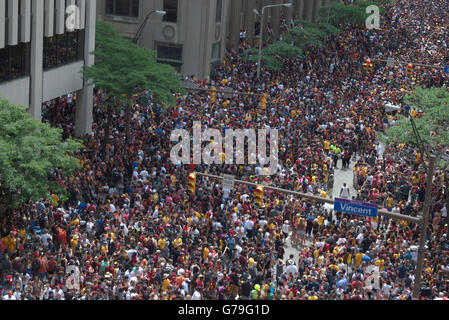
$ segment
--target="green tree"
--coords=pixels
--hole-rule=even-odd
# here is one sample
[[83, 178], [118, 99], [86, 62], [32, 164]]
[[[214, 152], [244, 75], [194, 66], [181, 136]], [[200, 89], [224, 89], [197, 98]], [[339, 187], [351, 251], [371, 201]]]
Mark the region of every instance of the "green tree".
[[[424, 115], [420, 118], [414, 118], [415, 125], [424, 144], [435, 150], [441, 150], [449, 146], [449, 92], [444, 88], [428, 88], [416, 87], [413, 93], [404, 97], [403, 102], [413, 108], [422, 110]], [[408, 117], [400, 116], [398, 121], [395, 122], [394, 126], [388, 127], [385, 133], [384, 142], [404, 143], [419, 147], [413, 134], [413, 130], [410, 121]]]
[[399, 116], [399, 120], [392, 126], [385, 130], [385, 134], [380, 136], [381, 140], [386, 143], [395, 143], [397, 144], [404, 143], [420, 149], [423, 147], [434, 152], [437, 156], [437, 165], [441, 170], [446, 171], [445, 178], [445, 191], [447, 206], [449, 209], [449, 176], [448, 172], [449, 166], [448, 156], [449, 138], [449, 93], [446, 87], [426, 89], [428, 88], [417, 87], [412, 94], [405, 96], [403, 100], [405, 104], [413, 108], [422, 110], [423, 116], [420, 118], [415, 117], [413, 120], [415, 124], [423, 145], [415, 137], [410, 119], [405, 116]]
[[[282, 35], [282, 39], [262, 49], [261, 56], [261, 61], [271, 70], [278, 71], [282, 68], [284, 59], [299, 57], [310, 47], [322, 47], [327, 36], [338, 33], [340, 31], [333, 26], [325, 23], [312, 23], [305, 20], [298, 20], [296, 23], [297, 26], [289, 29]], [[258, 61], [258, 49], [252, 48], [245, 51], [245, 59], [252, 61]]]
[[0, 100], [0, 203], [3, 207], [14, 208], [30, 200], [36, 201], [42, 198], [47, 198], [52, 193], [67, 197], [67, 193], [62, 186], [58, 184], [57, 174], [61, 173], [67, 177], [78, 167], [77, 159], [71, 156], [82, 146], [81, 142], [70, 138], [62, 142], [62, 129], [51, 128], [49, 124], [41, 123], [30, 116], [23, 106], [14, 105], [5, 100]]
[[384, 9], [382, 8], [382, 4], [390, 1], [383, 1], [382, 3], [378, 1], [356, 1], [351, 5], [346, 5], [342, 3], [338, 2], [334, 2], [329, 6], [324, 6], [319, 9], [318, 14], [318, 19], [321, 21], [325, 21], [334, 26], [339, 27], [343, 26], [348, 23], [360, 27], [364, 27], [366, 20], [370, 15], [366, 13], [366, 8], [371, 5], [374, 5], [380, 8], [380, 13], [384, 13]]
[[102, 145], [103, 155], [108, 141], [114, 110], [125, 105], [126, 137], [129, 142], [129, 126], [132, 100], [133, 96], [149, 89], [151, 90], [154, 102], [170, 106], [175, 104], [174, 92], [183, 92], [181, 81], [174, 68], [166, 64], [157, 63], [154, 51], [142, 48], [121, 36], [110, 23], [99, 21], [97, 25], [96, 38], [96, 49], [92, 53], [96, 58], [95, 65], [83, 68], [83, 75], [105, 94], [108, 118], [105, 129], [105, 135]]

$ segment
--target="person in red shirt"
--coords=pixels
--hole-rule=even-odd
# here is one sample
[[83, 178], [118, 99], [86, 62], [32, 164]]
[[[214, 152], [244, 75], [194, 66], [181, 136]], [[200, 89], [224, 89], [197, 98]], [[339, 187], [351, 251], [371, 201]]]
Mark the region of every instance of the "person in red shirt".
[[55, 256], [50, 256], [50, 260], [48, 262], [48, 272], [50, 275], [54, 274], [54, 273], [56, 269], [57, 262], [54, 257]]

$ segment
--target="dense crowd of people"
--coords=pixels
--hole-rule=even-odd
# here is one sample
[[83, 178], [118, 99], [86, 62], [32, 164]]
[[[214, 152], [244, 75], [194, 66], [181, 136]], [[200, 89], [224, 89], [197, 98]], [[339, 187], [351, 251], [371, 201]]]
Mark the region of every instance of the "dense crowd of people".
[[[83, 149], [76, 155], [82, 167], [71, 177], [60, 177], [70, 194], [68, 199], [49, 198], [23, 207], [1, 221], [0, 262], [1, 297], [5, 300], [37, 299], [52, 300], [99, 300], [106, 299], [129, 300], [233, 300], [347, 300], [351, 299], [402, 300], [411, 299], [419, 231], [417, 224], [383, 218], [373, 219], [339, 213], [320, 203], [265, 190], [263, 208], [254, 204], [253, 188], [237, 184], [230, 194], [224, 194], [220, 182], [198, 176], [195, 194], [187, 193], [187, 176], [193, 171], [234, 175], [240, 179], [330, 198], [334, 195], [374, 203], [393, 212], [415, 216], [422, 210], [426, 177], [424, 156], [410, 146], [391, 144], [384, 146], [377, 141], [377, 133], [383, 131], [393, 116], [384, 111], [384, 102], [398, 103], [416, 85], [431, 87], [448, 86], [449, 76], [436, 69], [416, 69], [410, 78], [403, 67], [376, 65], [374, 74], [365, 73], [360, 66], [366, 57], [405, 57], [428, 64], [448, 63], [448, 1], [397, 0], [386, 6], [381, 30], [366, 30], [346, 25], [340, 34], [328, 38], [323, 48], [310, 49], [302, 59], [287, 59], [282, 70], [275, 72], [262, 68], [260, 80], [256, 76], [256, 64], [229, 53], [211, 80], [188, 79], [203, 87], [231, 88], [236, 91], [270, 94], [267, 109], [260, 108], [260, 97], [235, 95], [230, 97], [219, 94], [213, 103], [210, 95], [199, 92], [176, 96], [176, 107], [165, 110], [152, 101], [150, 90], [135, 98], [127, 137], [125, 112], [116, 112], [105, 152], [101, 149], [107, 118], [105, 98], [99, 90], [95, 96], [93, 134], [83, 137]], [[221, 129], [274, 128], [279, 130], [279, 163], [276, 175], [262, 177], [259, 165], [183, 165], [170, 162], [170, 133], [177, 128], [191, 129], [194, 121], [200, 121], [204, 127]], [[423, 276], [422, 299], [448, 299], [449, 274], [445, 172], [438, 169], [434, 179], [428, 241]], [[70, 95], [48, 103], [43, 107], [45, 120], [63, 128], [65, 137], [73, 135], [73, 108], [76, 97]], [[355, 195], [346, 184], [342, 190], [333, 190], [335, 178], [343, 168], [353, 168]], [[293, 247], [295, 254], [287, 253], [287, 247]]]

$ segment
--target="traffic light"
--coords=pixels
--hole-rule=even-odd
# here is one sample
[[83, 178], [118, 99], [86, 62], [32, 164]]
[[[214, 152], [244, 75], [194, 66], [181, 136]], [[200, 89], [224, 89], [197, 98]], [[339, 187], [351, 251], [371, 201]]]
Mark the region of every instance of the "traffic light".
[[366, 69], [365, 70], [370, 73], [374, 72], [373, 71], [373, 65], [370, 59], [368, 59], [365, 61], [366, 67]]
[[407, 75], [410, 76], [412, 75], [413, 70], [413, 66], [411, 63], [407, 65]]
[[195, 194], [196, 182], [196, 175], [195, 173], [191, 173], [190, 175], [189, 173], [187, 188], [188, 186], [188, 193], [191, 194]]
[[363, 64], [363, 70], [366, 72], [368, 72], [368, 66], [366, 62], [364, 63]]
[[266, 109], [267, 95], [265, 92], [261, 100], [261, 107], [262, 109]]
[[216, 99], [216, 87], [212, 87], [212, 91], [213, 90], [211, 94], [211, 102], [214, 103], [215, 103]]
[[256, 206], [261, 207], [263, 207], [264, 201], [263, 202], [264, 192], [264, 188], [260, 185], [256, 187], [255, 194], [255, 202]]

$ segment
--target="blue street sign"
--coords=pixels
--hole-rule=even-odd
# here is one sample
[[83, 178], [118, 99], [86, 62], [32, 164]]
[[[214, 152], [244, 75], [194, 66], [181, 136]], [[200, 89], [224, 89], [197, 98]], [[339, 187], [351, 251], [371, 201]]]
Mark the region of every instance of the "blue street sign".
[[449, 73], [449, 66], [445, 66], [444, 71], [445, 73]]
[[346, 200], [348, 199], [334, 198], [334, 210], [336, 211], [365, 216], [376, 218], [377, 216], [378, 209], [377, 205], [356, 201]]

